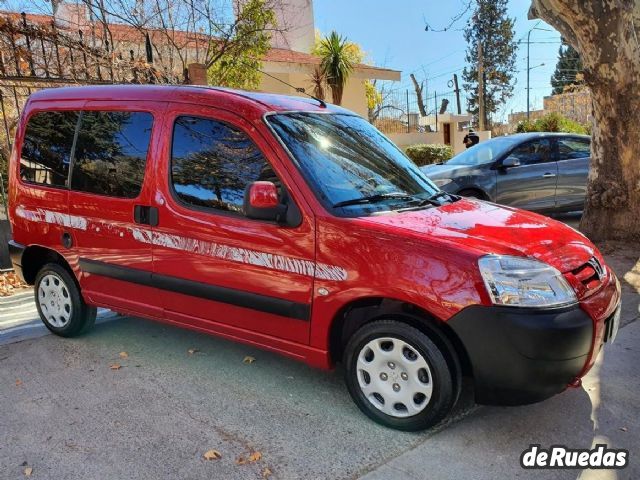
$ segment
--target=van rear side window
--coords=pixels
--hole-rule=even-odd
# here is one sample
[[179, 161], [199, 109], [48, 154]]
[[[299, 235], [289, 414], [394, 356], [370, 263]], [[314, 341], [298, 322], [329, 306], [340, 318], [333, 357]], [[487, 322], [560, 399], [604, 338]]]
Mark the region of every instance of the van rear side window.
[[108, 111], [84, 111], [81, 117], [72, 170], [71, 189], [77, 191], [124, 198], [134, 198], [139, 195], [143, 180], [147, 154], [150, 141], [153, 119], [151, 113], [141, 112]]
[[27, 125], [22, 148], [20, 163], [20, 174], [23, 181], [50, 186], [66, 188], [73, 141], [79, 112], [73, 111], [48, 111], [36, 113], [30, 117]]

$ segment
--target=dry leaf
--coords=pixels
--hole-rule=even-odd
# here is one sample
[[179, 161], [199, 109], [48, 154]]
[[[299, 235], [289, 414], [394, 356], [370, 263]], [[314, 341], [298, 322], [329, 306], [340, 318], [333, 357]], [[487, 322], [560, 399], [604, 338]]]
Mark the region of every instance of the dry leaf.
[[263, 478], [267, 478], [272, 475], [272, 474], [271, 470], [267, 467], [265, 467], [262, 472], [262, 476]]
[[243, 456], [239, 456], [236, 460], [236, 464], [239, 465], [243, 465], [247, 463], [247, 461]]
[[205, 452], [203, 456], [205, 460], [216, 460], [222, 457], [219, 451], [212, 449]]
[[119, 353], [119, 357], [125, 359], [129, 357], [127, 356], [129, 356], [127, 352], [124, 351]]
[[24, 474], [26, 477], [30, 477], [33, 471], [33, 468], [31, 467], [26, 467], [24, 470]]
[[255, 358], [251, 356], [245, 356], [243, 360], [243, 363], [246, 364], [251, 364], [255, 362]]
[[624, 432], [627, 432], [627, 427], [621, 427], [620, 430]]
[[261, 453], [256, 451], [256, 452], [251, 453], [251, 454], [248, 459], [250, 463], [251, 462], [255, 462], [258, 461], [262, 458], [262, 454]]
[[23, 382], [19, 379], [16, 379], [15, 384], [17, 386], [23, 385], [22, 384]]
[[121, 365], [117, 363], [113, 364], [111, 364], [110, 367], [111, 370], [117, 370], [121, 369]]
[[188, 352], [191, 356], [192, 355], [196, 353], [200, 351], [199, 350], [195, 348], [191, 348], [193, 349], [189, 349]]

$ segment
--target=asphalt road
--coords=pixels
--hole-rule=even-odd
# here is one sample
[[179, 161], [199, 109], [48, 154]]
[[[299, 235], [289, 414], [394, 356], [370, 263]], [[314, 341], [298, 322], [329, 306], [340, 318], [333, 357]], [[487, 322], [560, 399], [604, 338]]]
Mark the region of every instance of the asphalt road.
[[[466, 393], [450, 424], [416, 435], [389, 430], [372, 423], [357, 410], [344, 388], [340, 372], [323, 372], [258, 349], [140, 319], [109, 316], [102, 312], [102, 320], [90, 333], [72, 340], [50, 336], [36, 323], [1, 325], [7, 308], [0, 303], [0, 479], [24, 479], [24, 468], [33, 468], [31, 479], [260, 479], [266, 473], [277, 479], [396, 479], [493, 478], [640, 479], [640, 376], [637, 372], [640, 357], [640, 273], [639, 252], [627, 250], [607, 257], [624, 284], [623, 326], [615, 343], [607, 346], [581, 388], [573, 389], [539, 404], [515, 408], [475, 407]], [[523, 471], [518, 464], [521, 453], [532, 443], [587, 448], [599, 443], [630, 450], [631, 464], [623, 471]], [[222, 458], [206, 461], [202, 455], [214, 448]], [[258, 451], [260, 460], [237, 464]], [[13, 304], [23, 317], [29, 316], [23, 307]], [[248, 356], [255, 358], [253, 363], [242, 362]]]

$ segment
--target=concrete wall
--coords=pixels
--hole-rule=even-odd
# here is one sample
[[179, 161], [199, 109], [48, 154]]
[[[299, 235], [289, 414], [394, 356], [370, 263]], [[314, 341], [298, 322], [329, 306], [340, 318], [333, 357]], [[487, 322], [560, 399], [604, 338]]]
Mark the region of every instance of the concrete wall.
[[[393, 133], [385, 135], [389, 138], [397, 145], [403, 149], [411, 145], [418, 144], [444, 144], [444, 139], [443, 134], [440, 130], [439, 132], [429, 132]], [[460, 132], [452, 129], [451, 134], [451, 145], [454, 149], [454, 153], [457, 154], [465, 150], [466, 148], [463, 143], [463, 139], [467, 132], [465, 131]], [[481, 142], [491, 138], [491, 131], [481, 131], [476, 133], [478, 133]]]

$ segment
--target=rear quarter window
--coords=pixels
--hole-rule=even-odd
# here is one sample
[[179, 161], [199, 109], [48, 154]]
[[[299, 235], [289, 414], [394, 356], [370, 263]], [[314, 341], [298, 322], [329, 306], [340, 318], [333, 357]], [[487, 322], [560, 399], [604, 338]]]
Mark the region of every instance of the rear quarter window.
[[20, 160], [20, 175], [22, 180], [31, 183], [63, 188], [67, 186], [67, 182], [73, 142], [76, 126], [79, 114], [75, 111], [49, 111], [34, 113], [28, 121], [24, 137]]
[[84, 111], [81, 117], [72, 170], [71, 188], [77, 191], [124, 198], [134, 198], [138, 196], [142, 186], [153, 121], [151, 113], [141, 112], [107, 111]]

